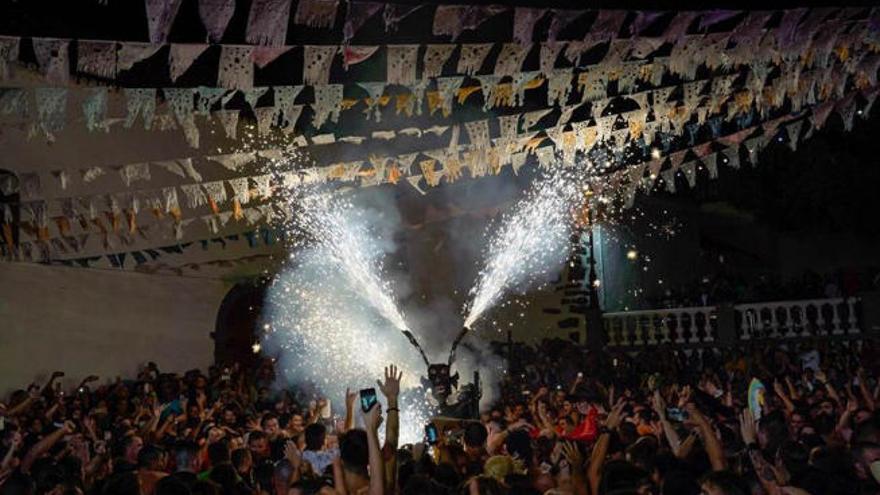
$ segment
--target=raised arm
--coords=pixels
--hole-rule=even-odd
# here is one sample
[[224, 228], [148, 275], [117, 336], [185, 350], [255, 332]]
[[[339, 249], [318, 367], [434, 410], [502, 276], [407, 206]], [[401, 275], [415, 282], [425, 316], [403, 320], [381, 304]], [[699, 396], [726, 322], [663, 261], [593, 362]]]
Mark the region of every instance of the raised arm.
[[574, 489], [574, 495], [588, 495], [587, 487], [587, 483], [584, 466], [584, 459], [577, 445], [572, 442], [566, 442], [562, 444], [562, 454], [568, 462], [570, 469], [572, 485]]
[[674, 454], [678, 455], [681, 445], [681, 440], [678, 433], [669, 421], [666, 412], [666, 403], [659, 390], [655, 390], [652, 401], [652, 405], [659, 418], [665, 438]]
[[396, 493], [396, 454], [399, 438], [399, 414], [398, 401], [402, 374], [393, 363], [384, 369], [384, 383], [377, 380], [377, 384], [380, 390], [386, 398], [388, 406], [387, 415], [386, 435], [383, 450], [387, 455], [388, 461], [384, 467], [385, 487], [389, 493]]
[[696, 407], [693, 403], [688, 403], [687, 408], [691, 420], [697, 427], [704, 445], [713, 470], [720, 471], [726, 469], [726, 463], [721, 443], [711, 423]]
[[609, 447], [611, 437], [610, 432], [618, 428], [622, 420], [622, 412], [625, 402], [620, 400], [612, 409], [608, 415], [592, 452], [587, 473], [588, 480], [591, 494], [596, 494], [601, 480], [601, 475]]
[[384, 383], [377, 380], [377, 384], [380, 390], [386, 398], [388, 405], [387, 413], [388, 419], [386, 427], [386, 435], [384, 447], [389, 448], [396, 451], [398, 445], [399, 429], [399, 416], [398, 401], [400, 390], [400, 382], [402, 374], [394, 364], [385, 368]]
[[837, 404], [842, 406], [843, 404], [840, 397], [835, 388], [830, 382], [827, 378], [827, 375], [821, 370], [816, 370], [814, 375], [819, 382], [825, 387], [829, 397], [834, 400]]
[[357, 400], [358, 394], [357, 392], [351, 392], [348, 388], [346, 389], [345, 402], [346, 410], [344, 428], [345, 431], [348, 431], [354, 428], [354, 407]]
[[64, 425], [42, 439], [33, 446], [22, 459], [20, 468], [22, 472], [27, 473], [34, 462], [47, 452], [59, 441], [66, 435], [74, 432], [74, 424], [70, 421], [65, 421]]
[[368, 455], [370, 475], [369, 489], [368, 495], [384, 495], [384, 462], [379, 444], [378, 435], [378, 429], [382, 421], [381, 410], [381, 405], [377, 403], [364, 416], [368, 446]]
[[779, 399], [781, 400], [785, 408], [786, 416], [790, 415], [796, 409], [791, 399], [787, 394], [786, 389], [780, 381], [776, 380], [773, 383], [774, 391]]

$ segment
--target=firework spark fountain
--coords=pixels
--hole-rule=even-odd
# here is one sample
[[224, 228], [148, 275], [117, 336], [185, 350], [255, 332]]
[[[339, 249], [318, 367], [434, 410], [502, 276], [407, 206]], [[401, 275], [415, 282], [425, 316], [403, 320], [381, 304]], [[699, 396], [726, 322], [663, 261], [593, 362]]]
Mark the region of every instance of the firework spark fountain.
[[[318, 244], [346, 279], [352, 290], [368, 296], [367, 300], [381, 316], [397, 329], [403, 331], [409, 330], [404, 317], [394, 301], [390, 284], [380, 276], [383, 272], [382, 257], [387, 242], [370, 231], [370, 226], [363, 220], [368, 213], [354, 207], [350, 201], [336, 195], [326, 194], [312, 194], [300, 197], [297, 226], [314, 242]], [[374, 214], [381, 215], [381, 211]]]
[[500, 226], [488, 244], [485, 267], [480, 272], [478, 281], [470, 293], [472, 298], [466, 309], [465, 327], [470, 328], [486, 311], [499, 302], [505, 292], [545, 276], [565, 259], [569, 230], [569, 215], [579, 193], [574, 180], [558, 172], [538, 180], [528, 194], [514, 205], [512, 212], [502, 218]]
[[280, 367], [289, 383], [313, 383], [328, 397], [341, 398], [348, 387], [355, 389], [371, 386], [389, 363], [395, 363], [403, 372], [401, 407], [401, 441], [410, 442], [421, 440], [421, 428], [429, 413], [418, 379], [423, 374], [423, 364], [406, 339], [399, 337], [396, 330], [408, 331], [406, 320], [396, 304], [391, 285], [387, 280], [382, 261], [392, 247], [389, 234], [395, 222], [388, 218], [388, 209], [357, 208], [350, 200], [338, 195], [312, 192], [291, 197], [290, 205], [295, 221], [289, 226], [291, 237], [303, 237], [285, 270], [274, 279], [268, 295], [268, 315], [271, 331], [264, 337], [263, 348], [278, 355]]

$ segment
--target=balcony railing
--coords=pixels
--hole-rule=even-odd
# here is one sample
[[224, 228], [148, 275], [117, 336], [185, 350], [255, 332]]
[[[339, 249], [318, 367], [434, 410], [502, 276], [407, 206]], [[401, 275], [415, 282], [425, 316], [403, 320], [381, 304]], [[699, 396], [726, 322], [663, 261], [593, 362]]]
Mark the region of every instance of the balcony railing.
[[684, 346], [702, 346], [731, 345], [739, 342], [766, 339], [797, 339], [823, 337], [852, 338], [860, 336], [861, 330], [857, 307], [860, 301], [856, 298], [832, 298], [743, 304], [731, 306], [707, 306], [603, 313], [606, 344], [611, 347], [639, 347], [669, 344]]

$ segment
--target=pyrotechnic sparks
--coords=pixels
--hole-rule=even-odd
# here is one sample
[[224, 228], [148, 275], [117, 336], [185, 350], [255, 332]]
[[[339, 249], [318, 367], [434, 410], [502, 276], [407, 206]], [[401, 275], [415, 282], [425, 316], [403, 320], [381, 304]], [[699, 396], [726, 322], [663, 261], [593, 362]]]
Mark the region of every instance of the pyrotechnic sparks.
[[565, 258], [570, 227], [570, 212], [576, 198], [580, 196], [575, 181], [559, 173], [540, 180], [514, 207], [512, 212], [502, 218], [500, 226], [488, 245], [486, 252], [486, 263], [475, 286], [470, 293], [472, 297], [471, 303], [466, 307], [467, 315], [464, 326], [469, 328], [480, 318], [483, 313], [497, 303], [503, 294], [517, 286], [546, 276], [550, 270], [558, 266]]
[[396, 305], [391, 286], [385, 277], [382, 259], [390, 248], [390, 243], [379, 227], [381, 212], [355, 207], [347, 200], [327, 194], [313, 194], [306, 197], [297, 195], [291, 230], [305, 235], [285, 270], [274, 279], [268, 295], [268, 314], [272, 321], [271, 333], [265, 336], [265, 347], [280, 349], [280, 366], [289, 382], [309, 382], [317, 385], [324, 395], [341, 398], [347, 387], [355, 390], [372, 386], [389, 364], [396, 364], [403, 373], [401, 407], [402, 422], [401, 438], [404, 443], [421, 440], [421, 428], [428, 415], [428, 408], [418, 384], [424, 367], [418, 354], [396, 330], [408, 329], [403, 315]]
[[317, 244], [346, 280], [353, 291], [364, 295], [365, 299], [384, 318], [398, 330], [409, 330], [404, 317], [394, 301], [390, 284], [382, 278], [383, 270], [382, 256], [386, 250], [382, 248], [387, 244], [364, 220], [365, 212], [361, 209], [354, 208], [350, 201], [339, 196], [324, 193], [307, 195], [299, 198], [295, 226], [302, 231]]

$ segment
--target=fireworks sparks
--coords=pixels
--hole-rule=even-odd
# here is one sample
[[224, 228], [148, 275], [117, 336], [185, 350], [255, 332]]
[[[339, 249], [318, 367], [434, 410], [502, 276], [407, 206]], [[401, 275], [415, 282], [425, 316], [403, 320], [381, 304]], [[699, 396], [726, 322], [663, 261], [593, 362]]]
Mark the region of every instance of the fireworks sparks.
[[490, 308], [497, 303], [503, 294], [516, 286], [544, 277], [564, 260], [567, 250], [567, 243], [570, 226], [570, 212], [574, 199], [579, 196], [578, 189], [573, 181], [558, 173], [539, 181], [528, 194], [515, 205], [513, 211], [504, 217], [495, 235], [488, 244], [485, 268], [481, 270], [477, 284], [471, 291], [472, 301], [466, 308], [467, 314], [464, 325], [469, 328]]
[[268, 294], [267, 315], [272, 323], [264, 338], [263, 349], [275, 349], [280, 356], [279, 363], [289, 383], [312, 383], [327, 397], [342, 398], [347, 387], [354, 390], [372, 386], [388, 364], [396, 364], [403, 373], [401, 407], [401, 440], [406, 443], [421, 440], [421, 428], [430, 414], [418, 378], [423, 374], [423, 365], [418, 354], [398, 332], [409, 328], [395, 301], [394, 293], [386, 275], [382, 260], [391, 248], [390, 235], [382, 229], [382, 212], [357, 207], [342, 195], [311, 190], [289, 196], [290, 217], [294, 219], [288, 226], [296, 255], [290, 258], [284, 271], [274, 278]]
[[385, 243], [365, 220], [366, 212], [354, 207], [351, 202], [339, 196], [324, 193], [302, 196], [299, 200], [299, 208], [295, 225], [314, 241], [346, 280], [353, 291], [364, 295], [365, 300], [384, 318], [398, 330], [409, 330], [404, 317], [394, 301], [390, 284], [381, 277], [384, 272], [382, 257], [385, 253]]

